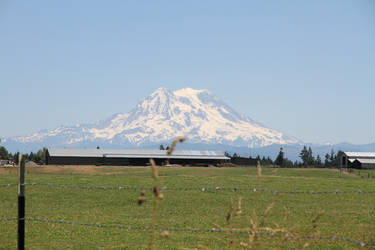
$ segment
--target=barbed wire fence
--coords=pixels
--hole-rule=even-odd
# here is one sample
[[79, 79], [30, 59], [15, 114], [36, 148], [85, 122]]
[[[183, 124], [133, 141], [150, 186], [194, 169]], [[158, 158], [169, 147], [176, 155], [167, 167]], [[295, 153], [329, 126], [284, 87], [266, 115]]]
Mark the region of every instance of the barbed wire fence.
[[[150, 226], [143, 226], [121, 225], [112, 225], [97, 223], [91, 223], [71, 221], [61, 220], [53, 220], [46, 218], [39, 218], [27, 217], [22, 220], [37, 222], [55, 224], [62, 224], [76, 226], [80, 226], [100, 228], [107, 229], [115, 229], [131, 231], [147, 231], [156, 230], [161, 232], [165, 231], [172, 232], [178, 232], [201, 233], [223, 233], [242, 234], [249, 235], [250, 231], [246, 230], [224, 229], [210, 228], [212, 229], [192, 228], [163, 227], [158, 227], [154, 228]], [[262, 236], [275, 237], [283, 237], [289, 239], [327, 240], [338, 241], [343, 241], [350, 242], [363, 247], [370, 247], [375, 246], [375, 243], [369, 242], [365, 242], [345, 237], [328, 236], [310, 235], [297, 236], [292, 234], [287, 234], [287, 235], [275, 232], [255, 231], [256, 235]], [[6, 222], [13, 221], [17, 221], [19, 218], [2, 218], [0, 221]]]
[[[229, 191], [234, 192], [238, 191], [257, 192], [261, 192], [275, 194], [302, 194], [304, 195], [309, 194], [313, 195], [326, 194], [345, 194], [349, 193], [358, 194], [375, 194], [375, 190], [330, 190], [326, 191], [304, 190], [296, 190], [286, 191], [273, 189], [269, 189], [256, 187], [205, 187], [198, 186], [182, 187], [172, 187], [164, 186], [160, 189], [167, 191], [191, 191], [212, 192]], [[42, 186], [58, 188], [65, 189], [86, 189], [109, 190], [127, 190], [140, 191], [144, 190], [148, 191], [152, 191], [152, 187], [126, 186], [109, 186], [75, 185], [64, 185], [49, 183], [26, 183], [22, 186]], [[8, 187], [17, 186], [17, 184], [0, 184], [0, 188], [6, 188]]]
[[[186, 187], [171, 187], [163, 186], [162, 189], [166, 191], [183, 192], [194, 191], [214, 193], [219, 192], [235, 192], [239, 191], [252, 192], [259, 192], [268, 193], [276, 195], [281, 194], [304, 195], [321, 195], [332, 194], [336, 195], [345, 194], [355, 194], [359, 195], [374, 194], [375, 190], [335, 190], [319, 191], [309, 190], [303, 191], [293, 190], [289, 191], [269, 189], [254, 187], [198, 187], [194, 186]], [[111, 225], [94, 222], [82, 222], [62, 220], [54, 220], [47, 218], [26, 217], [22, 218], [17, 218], [13, 217], [9, 218], [0, 218], [0, 222], [13, 222], [18, 220], [54, 224], [60, 224], [108, 229], [115, 229], [131, 231], [149, 231], [154, 229], [150, 226], [118, 225]], [[287, 235], [275, 232], [270, 232], [256, 231], [256, 234], [261, 236], [278, 237], [283, 237], [289, 239], [301, 239], [322, 240], [343, 241], [350, 242], [359, 246], [366, 247], [375, 247], [375, 242], [366, 242], [350, 238], [333, 236], [307, 235], [299, 236], [291, 234]], [[153, 190], [149, 187], [129, 186], [99, 186], [77, 185], [63, 185], [51, 183], [25, 183], [20, 186], [41, 186], [49, 188], [72, 189], [101, 190], [135, 191], [148, 190]], [[250, 234], [250, 230], [235, 230], [211, 228], [212, 229], [202, 228], [189, 228], [167, 227], [156, 227], [155, 230], [160, 231], [198, 233], [222, 233], [245, 234]], [[0, 188], [8, 188], [16, 186], [18, 184], [11, 183], [7, 184], [0, 184]]]

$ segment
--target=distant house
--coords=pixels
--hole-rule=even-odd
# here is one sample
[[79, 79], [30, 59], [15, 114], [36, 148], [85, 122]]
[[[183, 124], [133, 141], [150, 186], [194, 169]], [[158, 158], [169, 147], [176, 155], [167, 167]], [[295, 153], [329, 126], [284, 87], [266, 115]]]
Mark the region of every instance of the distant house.
[[14, 163], [12, 161], [8, 160], [0, 160], [0, 166], [11, 167], [9, 166], [14, 166]]
[[341, 159], [340, 164], [341, 167], [346, 167], [361, 169], [375, 169], [375, 152], [344, 152]]
[[198, 166], [201, 165], [217, 165], [231, 159], [226, 157], [223, 152], [213, 151], [176, 150], [175, 150], [171, 156], [167, 156], [167, 150], [144, 150], [140, 149], [132, 150], [107, 150], [98, 148], [96, 149], [86, 149], [48, 148], [46, 154], [46, 165], [102, 165], [125, 166], [144, 166], [149, 164], [149, 159], [151, 158], [155, 160], [156, 164], [162, 165], [169, 162], [169, 164], [190, 165]]

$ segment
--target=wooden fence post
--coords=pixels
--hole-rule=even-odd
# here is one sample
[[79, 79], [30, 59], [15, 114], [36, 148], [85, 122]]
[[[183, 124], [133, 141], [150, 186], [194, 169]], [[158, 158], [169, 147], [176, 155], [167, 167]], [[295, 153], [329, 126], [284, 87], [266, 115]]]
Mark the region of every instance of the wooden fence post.
[[25, 184], [25, 160], [22, 154], [20, 154], [19, 157], [19, 172], [18, 193], [18, 249], [20, 250], [24, 250], [25, 248]]

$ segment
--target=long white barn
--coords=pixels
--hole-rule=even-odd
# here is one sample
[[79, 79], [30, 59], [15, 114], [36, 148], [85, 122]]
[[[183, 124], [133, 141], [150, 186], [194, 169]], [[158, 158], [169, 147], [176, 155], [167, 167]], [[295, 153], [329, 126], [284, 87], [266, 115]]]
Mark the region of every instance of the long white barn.
[[217, 165], [231, 159], [226, 157], [223, 152], [215, 151], [173, 150], [172, 155], [168, 156], [166, 150], [150, 150], [134, 149], [130, 150], [94, 149], [61, 148], [48, 148], [46, 156], [46, 164], [49, 165], [121, 165], [127, 166], [128, 165], [134, 165], [138, 166], [143, 165], [147, 165], [151, 157], [159, 165], [165, 164], [168, 160], [170, 164], [191, 165]]
[[341, 163], [341, 167], [349, 167], [361, 169], [375, 169], [375, 152], [344, 152], [344, 153], [340, 162]]

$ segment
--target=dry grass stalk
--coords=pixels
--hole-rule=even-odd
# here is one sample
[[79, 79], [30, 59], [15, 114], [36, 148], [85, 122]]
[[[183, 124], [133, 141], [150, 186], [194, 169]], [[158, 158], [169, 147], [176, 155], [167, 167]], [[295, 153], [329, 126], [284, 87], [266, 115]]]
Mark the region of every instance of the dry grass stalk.
[[[251, 229], [249, 234], [248, 243], [248, 249], [251, 249], [253, 244], [254, 243], [256, 239], [258, 223], [257, 224], [258, 219], [256, 215], [256, 219], [255, 223], [252, 219], [250, 219]], [[255, 212], [254, 213], [255, 215]]]
[[161, 237], [164, 238], [170, 238], [170, 233], [167, 231], [162, 231], [160, 234]]
[[198, 243], [197, 248], [200, 249], [209, 250], [209, 248], [203, 245], [199, 244]]
[[283, 232], [287, 232], [287, 230], [278, 228], [262, 227], [258, 229], [260, 229], [260, 230], [276, 233]]
[[233, 209], [233, 200], [231, 197], [230, 202], [229, 211], [228, 211], [226, 219], [229, 229], [230, 239], [229, 244], [229, 248], [230, 250], [233, 246], [234, 248], [233, 232], [232, 233], [233, 228], [232, 225]]
[[218, 229], [223, 229], [221, 226], [215, 223], [212, 223], [213, 226]]
[[160, 189], [156, 186], [153, 187], [153, 192], [156, 198], [159, 199], [163, 199], [164, 196], [163, 195], [160, 191]]
[[[160, 201], [163, 197], [163, 195], [160, 191], [158, 187], [155, 185], [153, 188], [153, 192], [155, 196], [153, 209], [152, 220], [152, 226], [151, 224], [152, 229], [149, 243], [148, 248], [148, 249], [152, 249], [154, 236], [155, 234], [155, 226], [157, 221], [159, 209], [159, 205]], [[156, 181], [158, 178], [158, 171], [154, 160], [150, 158], [150, 162], [152, 171], [152, 176]]]
[[275, 202], [279, 199], [279, 197], [275, 197], [270, 204], [266, 209], [264, 212], [263, 216], [262, 221], [260, 224], [260, 226], [263, 226], [265, 223], [267, 219], [267, 217], [270, 212], [274, 206]]
[[142, 190], [140, 194], [140, 197], [138, 199], [138, 205], [142, 205], [146, 200], [145, 194], [145, 190]]
[[152, 249], [154, 236], [155, 232], [155, 227], [157, 220], [159, 208], [160, 199], [157, 198], [155, 199], [154, 200], [153, 212], [152, 217], [152, 226], [151, 224], [152, 229], [149, 243], [148, 248], [150, 250]]
[[[312, 220], [312, 232], [316, 231], [318, 229], [318, 225], [317, 223], [320, 218], [323, 214], [323, 212], [319, 212], [316, 217]], [[319, 231], [316, 232], [319, 233]]]
[[262, 175], [261, 171], [262, 172], [260, 161], [257, 161], [257, 169], [258, 177], [260, 178]]
[[286, 207], [284, 207], [284, 208], [283, 222], [285, 225], [286, 219], [287, 221], [288, 211]]
[[240, 246], [243, 248], [247, 248], [248, 246], [249, 245], [243, 242], [240, 242]]
[[172, 143], [170, 148], [168, 149], [167, 154], [168, 155], [170, 156], [174, 150], [177, 143], [180, 143], [186, 140], [186, 137], [181, 137], [176, 139], [172, 142]]
[[231, 226], [232, 213], [233, 209], [233, 199], [231, 197], [230, 201], [230, 204], [229, 211], [228, 211], [226, 219], [228, 226]]
[[238, 201], [237, 206], [236, 216], [240, 216], [242, 214], [241, 205], [242, 197], [239, 197]]
[[157, 186], [154, 186], [153, 188], [153, 192], [155, 197], [153, 210], [152, 221], [152, 228], [150, 240], [148, 249], [152, 249], [153, 242], [155, 231], [155, 227], [157, 220], [159, 210], [159, 206], [160, 200], [164, 197]]
[[149, 159], [149, 161], [151, 165], [152, 173], [152, 177], [156, 180], [157, 180], [159, 176], [158, 175], [158, 171], [154, 160], [153, 159]]

